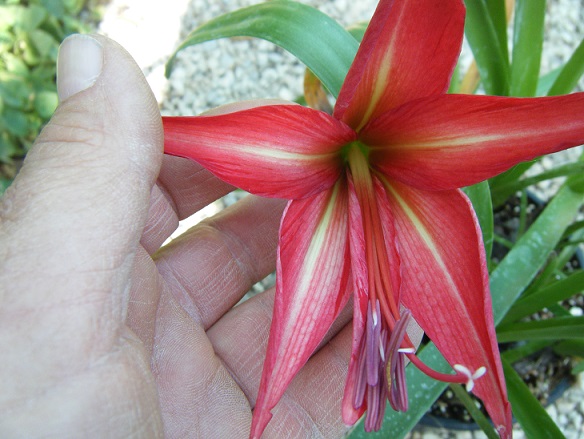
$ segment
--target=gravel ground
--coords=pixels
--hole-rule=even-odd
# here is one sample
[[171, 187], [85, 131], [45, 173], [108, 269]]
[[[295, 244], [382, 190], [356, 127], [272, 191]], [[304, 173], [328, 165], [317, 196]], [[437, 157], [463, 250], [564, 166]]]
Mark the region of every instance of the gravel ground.
[[[185, 115], [196, 114], [216, 106], [235, 101], [259, 98], [293, 99], [301, 94], [304, 66], [291, 55], [267, 42], [253, 39], [219, 40], [187, 49], [180, 54], [170, 81], [164, 79], [164, 64], [181, 39], [198, 26], [222, 13], [257, 3], [253, 0], [166, 0], [162, 2], [149, 2], [141, 0], [112, 0], [105, 8], [100, 31], [121, 43], [135, 58], [144, 71], [165, 115]], [[546, 36], [542, 66], [542, 74], [564, 63], [584, 36], [584, 0], [549, 0], [546, 18]], [[548, 410], [568, 439], [584, 437], [584, 387], [581, 376], [579, 381], [554, 404]], [[302, 2], [316, 7], [345, 25], [369, 19], [377, 2], [372, 0], [306, 0]], [[466, 439], [485, 437], [483, 433], [462, 432], [456, 433], [440, 429], [419, 428], [410, 434], [411, 439], [449, 438]], [[206, 208], [190, 221], [182, 224], [179, 233], [201, 219], [214, 214], [225, 205], [233, 202], [241, 195], [233, 195]], [[545, 160], [541, 166], [545, 168], [556, 163], [575, 159], [581, 150], [574, 150]], [[538, 194], [544, 196], [555, 189], [561, 180], [556, 180], [552, 183], [540, 186]], [[522, 431], [515, 430], [515, 438], [525, 437]], [[584, 91], [584, 78], [578, 88]], [[533, 172], [537, 172], [543, 168], [536, 167]]]

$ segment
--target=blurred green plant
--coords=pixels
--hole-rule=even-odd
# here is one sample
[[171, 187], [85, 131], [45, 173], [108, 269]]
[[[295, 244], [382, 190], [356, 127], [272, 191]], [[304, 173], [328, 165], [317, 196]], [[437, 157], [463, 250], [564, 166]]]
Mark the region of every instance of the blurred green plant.
[[87, 5], [88, 0], [3, 0], [0, 5], [0, 194], [6, 188], [14, 176], [19, 162], [23, 157], [44, 124], [52, 114], [58, 103], [55, 83], [56, 61], [59, 44], [67, 35], [78, 32], [87, 32], [97, 17]]

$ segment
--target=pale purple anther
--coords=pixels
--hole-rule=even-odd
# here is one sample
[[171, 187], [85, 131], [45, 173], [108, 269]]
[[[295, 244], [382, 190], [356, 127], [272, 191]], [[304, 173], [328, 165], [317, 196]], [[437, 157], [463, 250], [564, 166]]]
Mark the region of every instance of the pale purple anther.
[[374, 311], [370, 303], [368, 304], [366, 330], [361, 339], [358, 366], [355, 370], [354, 407], [359, 410], [366, 400], [367, 408], [364, 426], [366, 431], [374, 431], [380, 428], [388, 399], [394, 409], [400, 411], [406, 411], [408, 407], [408, 399], [405, 372], [405, 354], [411, 351], [401, 347], [407, 333], [406, 330], [412, 314], [406, 309], [391, 331], [386, 322], [381, 318], [380, 303], [376, 301]]

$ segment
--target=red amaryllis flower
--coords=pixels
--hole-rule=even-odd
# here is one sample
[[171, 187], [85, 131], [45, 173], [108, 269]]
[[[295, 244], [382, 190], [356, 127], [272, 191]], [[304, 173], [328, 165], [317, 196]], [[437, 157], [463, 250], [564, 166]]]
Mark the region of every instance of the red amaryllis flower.
[[[366, 410], [365, 427], [369, 431], [380, 427], [387, 400], [396, 411], [408, 409], [404, 367], [406, 357], [428, 374], [440, 380], [467, 383], [467, 388], [482, 399], [501, 437], [511, 437], [511, 416], [494, 329], [485, 256], [479, 227], [470, 202], [458, 188], [485, 180], [524, 160], [584, 143], [584, 94], [530, 99], [445, 94], [461, 46], [465, 13], [462, 0], [381, 0], [337, 100], [333, 116], [296, 105], [270, 105], [218, 116], [164, 118], [166, 153], [196, 160], [223, 180], [258, 195], [290, 199], [281, 222], [277, 269], [277, 291], [267, 354], [252, 423], [251, 437], [259, 437], [272, 416], [271, 412], [292, 379], [315, 350], [352, 293], [354, 298], [353, 347], [342, 410], [345, 422], [352, 425]], [[453, 374], [439, 374], [422, 364], [406, 331], [410, 320], [418, 323], [453, 367]]]

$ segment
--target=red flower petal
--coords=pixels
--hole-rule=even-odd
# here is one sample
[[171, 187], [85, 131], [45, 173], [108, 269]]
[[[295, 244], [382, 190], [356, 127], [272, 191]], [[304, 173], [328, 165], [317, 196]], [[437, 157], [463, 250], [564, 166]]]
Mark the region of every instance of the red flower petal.
[[487, 269], [479, 226], [469, 201], [461, 191], [426, 192], [383, 179], [395, 215], [402, 267], [402, 301], [451, 365], [459, 364], [469, 369], [472, 374], [483, 366], [487, 369], [486, 374], [475, 381], [474, 393], [482, 400], [498, 430], [507, 432], [501, 437], [506, 437], [511, 431], [511, 415], [494, 327]]
[[259, 107], [222, 115], [189, 117], [163, 117], [165, 137], [165, 153], [195, 160], [226, 182], [258, 195], [292, 199], [306, 197], [331, 187], [339, 176], [342, 169], [342, 163], [339, 151], [342, 146], [355, 138], [355, 134], [350, 128], [322, 112], [296, 105], [277, 105]]
[[372, 148], [370, 158], [376, 167], [392, 178], [422, 189], [439, 190], [468, 186], [503, 172], [517, 163], [584, 143], [584, 117], [578, 116], [584, 114], [584, 92], [558, 97], [534, 98], [512, 98], [488, 96], [448, 95], [419, 101], [405, 105], [393, 112], [385, 114], [370, 123], [361, 134], [361, 140]]
[[361, 128], [370, 120], [382, 113], [397, 107], [409, 101], [423, 97], [444, 93], [448, 87], [451, 75], [459, 55], [463, 34], [465, 10], [461, 0], [381, 0], [366, 32], [358, 52], [340, 92], [334, 113], [335, 117], [357, 130]]
[[346, 183], [342, 178], [333, 188], [306, 199], [291, 201], [284, 214], [280, 232], [280, 243], [277, 270], [277, 289], [269, 341], [258, 397], [253, 415], [251, 437], [259, 438], [272, 416], [270, 411], [277, 403], [292, 379], [313, 353], [346, 303], [351, 293], [348, 233], [348, 201]]

